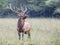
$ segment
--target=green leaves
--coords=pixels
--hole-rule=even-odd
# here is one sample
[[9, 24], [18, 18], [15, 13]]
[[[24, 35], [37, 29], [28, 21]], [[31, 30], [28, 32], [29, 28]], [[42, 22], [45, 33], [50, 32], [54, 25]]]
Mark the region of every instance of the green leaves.
[[60, 0], [0, 0], [0, 8], [5, 8], [9, 1], [12, 3], [10, 4], [14, 4], [16, 6], [20, 7], [20, 5], [23, 6], [25, 6], [31, 9], [37, 11], [42, 9], [40, 8], [42, 8], [47, 5], [48, 6], [54, 6], [58, 7], [60, 4]]
[[54, 6], [58, 7], [60, 5], [60, 1], [58, 0], [47, 0], [46, 3], [46, 5], [50, 6]]
[[5, 8], [7, 4], [8, 3], [4, 0], [0, 0], [0, 8]]

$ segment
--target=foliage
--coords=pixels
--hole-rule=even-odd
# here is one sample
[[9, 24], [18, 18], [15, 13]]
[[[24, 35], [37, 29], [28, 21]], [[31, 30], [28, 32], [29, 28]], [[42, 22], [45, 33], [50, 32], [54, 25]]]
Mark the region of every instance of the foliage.
[[6, 3], [11, 3], [11, 4], [16, 6], [19, 7], [24, 6], [22, 7], [27, 7], [32, 10], [38, 11], [42, 9], [40, 8], [42, 8], [47, 5], [48, 6], [54, 6], [58, 7], [60, 3], [60, 1], [58, 0], [54, 1], [56, 0], [0, 0], [0, 8], [3, 7], [4, 7], [8, 4]]
[[[3, 15], [4, 11], [5, 10], [2, 11], [1, 8], [5, 8], [10, 2], [12, 5], [13, 6], [15, 6], [20, 8], [21, 7], [25, 8], [26, 6], [29, 10], [28, 16], [30, 13], [31, 18], [32, 16], [35, 17], [33, 16], [37, 17], [43, 16], [46, 17], [52, 17], [52, 13], [53, 14], [58, 7], [60, 7], [60, 1], [58, 0], [54, 1], [56, 0], [0, 0], [0, 13], [2, 12]], [[57, 17], [60, 17], [60, 13], [58, 14], [59, 16]], [[56, 16], [57, 15], [53, 15], [55, 18]], [[7, 11], [7, 13], [8, 13], [8, 12]], [[1, 14], [0, 15], [1, 17]], [[9, 15], [10, 15], [10, 14], [9, 13]], [[35, 15], [33, 15], [33, 14], [34, 14]], [[4, 14], [4, 16], [5, 16], [5, 15]]]
[[7, 4], [8, 3], [4, 0], [0, 0], [0, 8], [5, 8]]

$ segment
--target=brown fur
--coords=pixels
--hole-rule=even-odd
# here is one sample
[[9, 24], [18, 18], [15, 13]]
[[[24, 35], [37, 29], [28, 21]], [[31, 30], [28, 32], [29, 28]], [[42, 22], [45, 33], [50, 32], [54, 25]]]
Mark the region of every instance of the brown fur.
[[24, 34], [28, 34], [29, 39], [30, 37], [30, 33], [31, 25], [27, 22], [25, 22], [26, 17], [20, 17], [18, 21], [17, 29], [19, 38], [20, 40], [20, 36], [22, 32], [22, 40], [23, 38]]

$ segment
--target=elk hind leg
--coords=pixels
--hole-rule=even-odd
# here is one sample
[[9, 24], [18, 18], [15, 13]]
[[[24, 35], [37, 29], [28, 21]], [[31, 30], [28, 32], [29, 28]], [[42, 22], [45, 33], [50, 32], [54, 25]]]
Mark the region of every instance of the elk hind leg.
[[30, 39], [31, 38], [30, 31], [28, 31], [28, 38]]

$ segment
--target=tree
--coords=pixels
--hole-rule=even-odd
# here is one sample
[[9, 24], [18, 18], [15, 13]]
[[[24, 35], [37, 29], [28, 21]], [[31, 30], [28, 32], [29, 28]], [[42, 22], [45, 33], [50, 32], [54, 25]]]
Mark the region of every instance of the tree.
[[7, 4], [6, 0], [0, 0], [0, 8], [5, 8]]
[[17, 7], [22, 7], [20, 6], [24, 7], [28, 7], [31, 11], [32, 10], [38, 11], [42, 9], [41, 8], [45, 5], [45, 1], [47, 0], [13, 0], [16, 1]]
[[46, 5], [51, 6], [60, 7], [60, 0], [47, 0], [46, 3]]

